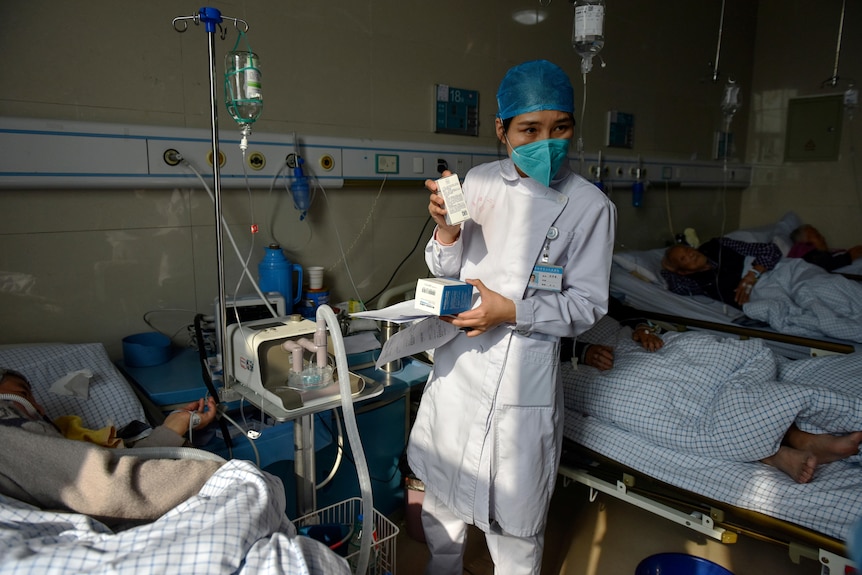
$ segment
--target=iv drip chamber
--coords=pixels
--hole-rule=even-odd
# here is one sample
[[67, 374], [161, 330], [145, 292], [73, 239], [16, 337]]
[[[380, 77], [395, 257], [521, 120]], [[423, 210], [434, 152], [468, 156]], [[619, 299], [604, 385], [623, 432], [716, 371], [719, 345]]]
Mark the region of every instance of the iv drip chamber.
[[592, 68], [592, 58], [602, 50], [604, 43], [603, 25], [605, 6], [604, 0], [575, 0], [574, 5], [574, 17], [572, 33], [572, 46], [582, 59], [581, 68], [583, 74], [588, 73]]

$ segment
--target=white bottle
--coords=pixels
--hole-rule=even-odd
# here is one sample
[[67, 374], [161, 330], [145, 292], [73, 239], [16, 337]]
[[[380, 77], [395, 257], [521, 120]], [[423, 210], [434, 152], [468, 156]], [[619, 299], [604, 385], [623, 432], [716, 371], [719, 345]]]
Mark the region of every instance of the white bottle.
[[604, 43], [603, 23], [604, 19], [605, 4], [604, 0], [574, 0], [574, 17], [572, 35], [572, 44], [574, 49], [582, 58], [582, 73], [587, 74], [592, 69], [592, 57], [596, 55], [602, 50]]

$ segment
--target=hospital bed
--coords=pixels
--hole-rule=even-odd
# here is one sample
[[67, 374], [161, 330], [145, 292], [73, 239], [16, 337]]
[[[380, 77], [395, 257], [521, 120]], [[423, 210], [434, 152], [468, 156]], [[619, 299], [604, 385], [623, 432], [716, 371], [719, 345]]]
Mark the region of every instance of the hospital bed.
[[[228, 460], [206, 483], [199, 493], [152, 523], [114, 530], [86, 515], [40, 509], [0, 494], [0, 573], [44, 573], [103, 572], [135, 574], [149, 572], [264, 573], [349, 573], [346, 562], [320, 543], [300, 535], [285, 514], [285, 495], [281, 481], [243, 460]], [[132, 421], [146, 421], [145, 411], [132, 388], [113, 365], [102, 344], [47, 344], [0, 347], [0, 366], [17, 370], [29, 377], [35, 395], [51, 417], [78, 414], [84, 427], [95, 430], [111, 424], [119, 428]], [[59, 395], [49, 390], [52, 384], [81, 369], [93, 373], [85, 392], [78, 388], [78, 395]]]
[[[655, 319], [692, 328], [735, 334], [741, 337], [759, 337], [767, 340], [773, 349], [785, 356], [799, 358], [832, 353], [852, 353], [862, 348], [862, 318], [858, 309], [853, 311], [858, 317], [826, 318], [818, 312], [795, 309], [793, 314], [784, 312], [796, 304], [782, 300], [781, 294], [755, 302], [758, 291], [772, 295], [771, 289], [787, 287], [792, 291], [809, 288], [820, 294], [826, 293], [831, 299], [828, 303], [833, 310], [841, 307], [841, 314], [851, 307], [843, 305], [849, 301], [858, 307], [859, 284], [851, 280], [862, 268], [862, 260], [836, 271], [848, 277], [833, 277], [800, 260], [783, 258], [773, 271], [763, 277], [746, 309], [761, 314], [751, 318], [740, 310], [703, 295], [683, 296], [669, 291], [661, 275], [661, 262], [666, 248], [614, 253], [609, 292], [625, 304], [652, 314]], [[785, 254], [790, 247], [789, 233], [801, 223], [792, 211], [774, 225], [728, 233], [727, 237], [748, 242], [775, 242]], [[785, 325], [798, 318], [804, 319], [803, 325]], [[841, 290], [833, 290], [831, 286], [839, 286]]]
[[[566, 403], [564, 426], [564, 449], [560, 469], [560, 475], [590, 488], [592, 495], [602, 492], [692, 529], [699, 535], [730, 544], [745, 536], [786, 546], [792, 560], [798, 564], [801, 557], [808, 557], [831, 569], [825, 573], [844, 573], [852, 564], [847, 558], [844, 542], [854, 522], [862, 516], [862, 471], [858, 462], [839, 461], [818, 467], [814, 480], [807, 484], [799, 484], [777, 469], [758, 462], [743, 463], [695, 455], [666, 448], [603, 417], [601, 408], [588, 415], [596, 403], [617, 409], [624, 402], [636, 402], [631, 391], [639, 386], [660, 385], [661, 373], [640, 361], [634, 370], [606, 371], [604, 377], [613, 377], [620, 385], [601, 385], [588, 410], [584, 410], [583, 389], [593, 382], [590, 375], [599, 373], [593, 368], [563, 364], [562, 369]], [[830, 363], [840, 359], [862, 370], [862, 354], [827, 358]], [[600, 334], [592, 342], [619, 345], [610, 333]], [[854, 379], [849, 385], [858, 387], [862, 395], [862, 383]], [[651, 406], [638, 402], [636, 409], [648, 410]]]

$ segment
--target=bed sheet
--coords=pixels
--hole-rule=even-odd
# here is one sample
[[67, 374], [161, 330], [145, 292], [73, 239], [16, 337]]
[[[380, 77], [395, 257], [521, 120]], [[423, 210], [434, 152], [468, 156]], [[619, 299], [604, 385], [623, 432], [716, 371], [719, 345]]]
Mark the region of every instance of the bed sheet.
[[284, 493], [280, 480], [259, 470], [250, 462], [232, 459], [214, 474], [199, 493], [152, 523], [117, 532], [84, 515], [45, 511], [0, 495], [0, 574], [104, 573], [137, 575], [143, 573], [325, 574], [351, 574], [346, 561], [318, 542], [298, 534], [284, 513]]
[[671, 485], [722, 502], [796, 524], [842, 541], [846, 540], [851, 527], [862, 515], [862, 472], [857, 466], [841, 462], [832, 463], [820, 470], [814, 482], [809, 484], [797, 484], [784, 474], [764, 464], [719, 461], [680, 453], [657, 446], [596, 418], [576, 413], [567, 413], [564, 426], [564, 437], [626, 466]]
[[[758, 462], [734, 461], [729, 458], [704, 457], [696, 448], [685, 452], [665, 446], [673, 443], [650, 441], [648, 433], [662, 433], [661, 424], [671, 417], [661, 413], [671, 408], [656, 406], [659, 416], [639, 424], [653, 428], [645, 434], [625, 430], [633, 428], [625, 410], [650, 410], [648, 398], [637, 396], [636, 391], [663, 379], [674, 381], [672, 362], [654, 370], [649, 364], [632, 359], [631, 365], [619, 364], [622, 370], [615, 375], [616, 367], [600, 378], [596, 369], [564, 364], [562, 371], [566, 405], [564, 436], [591, 450], [660, 481], [722, 502], [794, 523], [840, 540], [845, 540], [851, 526], [862, 514], [862, 468], [856, 458], [819, 466], [811, 483], [799, 484], [779, 470]], [[848, 407], [852, 417], [859, 417], [858, 394], [862, 356], [854, 355], [799, 361], [779, 360], [776, 374], [791, 381], [807, 381], [841, 390], [856, 398], [856, 406]], [[757, 401], [757, 389], [746, 393], [743, 407], [751, 419], [737, 417], [739, 428], [723, 430], [737, 439], [747, 433], [756, 435], [762, 431], [758, 418], [768, 418], [752, 407]], [[794, 392], [783, 398], [778, 388], [775, 395], [764, 394], [760, 401], [765, 414], [788, 407], [800, 396]], [[695, 399], [686, 383], [677, 393], [676, 401], [684, 415], [691, 415]], [[711, 421], [714, 406], [710, 404], [697, 425], [706, 425], [709, 434], [714, 423], [720, 434], [722, 422]], [[686, 369], [693, 373], [706, 364], [688, 356]], [[679, 334], [680, 341], [712, 337], [707, 334]], [[603, 395], [600, 399], [588, 398], [600, 408], [591, 405], [584, 407], [583, 396], [591, 393]], [[748, 376], [753, 364], [742, 367], [739, 375]], [[739, 348], [759, 343], [753, 341], [733, 344]], [[676, 424], [671, 432], [686, 438]], [[609, 377], [618, 377], [620, 381], [609, 385]], [[696, 342], [690, 350], [699, 355]], [[738, 377], [728, 384], [741, 385]], [[750, 358], [760, 361], [756, 352]], [[662, 392], [650, 393], [653, 399]], [[807, 427], [808, 431], [817, 432], [817, 428]]]
[[[27, 377], [31, 384], [35, 398], [41, 404], [52, 419], [65, 415], [77, 415], [81, 417], [83, 426], [92, 429], [99, 429], [114, 424], [118, 429], [133, 420], [146, 421], [145, 411], [130, 385], [115, 367], [101, 343], [68, 344], [64, 343], [52, 343], [9, 346], [0, 348], [0, 367], [15, 369]], [[56, 394], [50, 390], [51, 384], [70, 373], [84, 369], [90, 370], [93, 374], [86, 398]]]

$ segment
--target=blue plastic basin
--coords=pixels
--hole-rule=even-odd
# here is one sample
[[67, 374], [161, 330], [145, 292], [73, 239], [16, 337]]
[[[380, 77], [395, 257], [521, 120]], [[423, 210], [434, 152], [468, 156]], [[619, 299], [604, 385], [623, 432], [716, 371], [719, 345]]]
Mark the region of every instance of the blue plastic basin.
[[682, 553], [661, 553], [645, 558], [636, 568], [635, 575], [733, 575], [732, 572], [721, 566], [706, 559]]
[[124, 363], [130, 367], [146, 367], [158, 365], [165, 363], [171, 358], [171, 339], [159, 332], [147, 332], [127, 336], [122, 340], [123, 358]]

